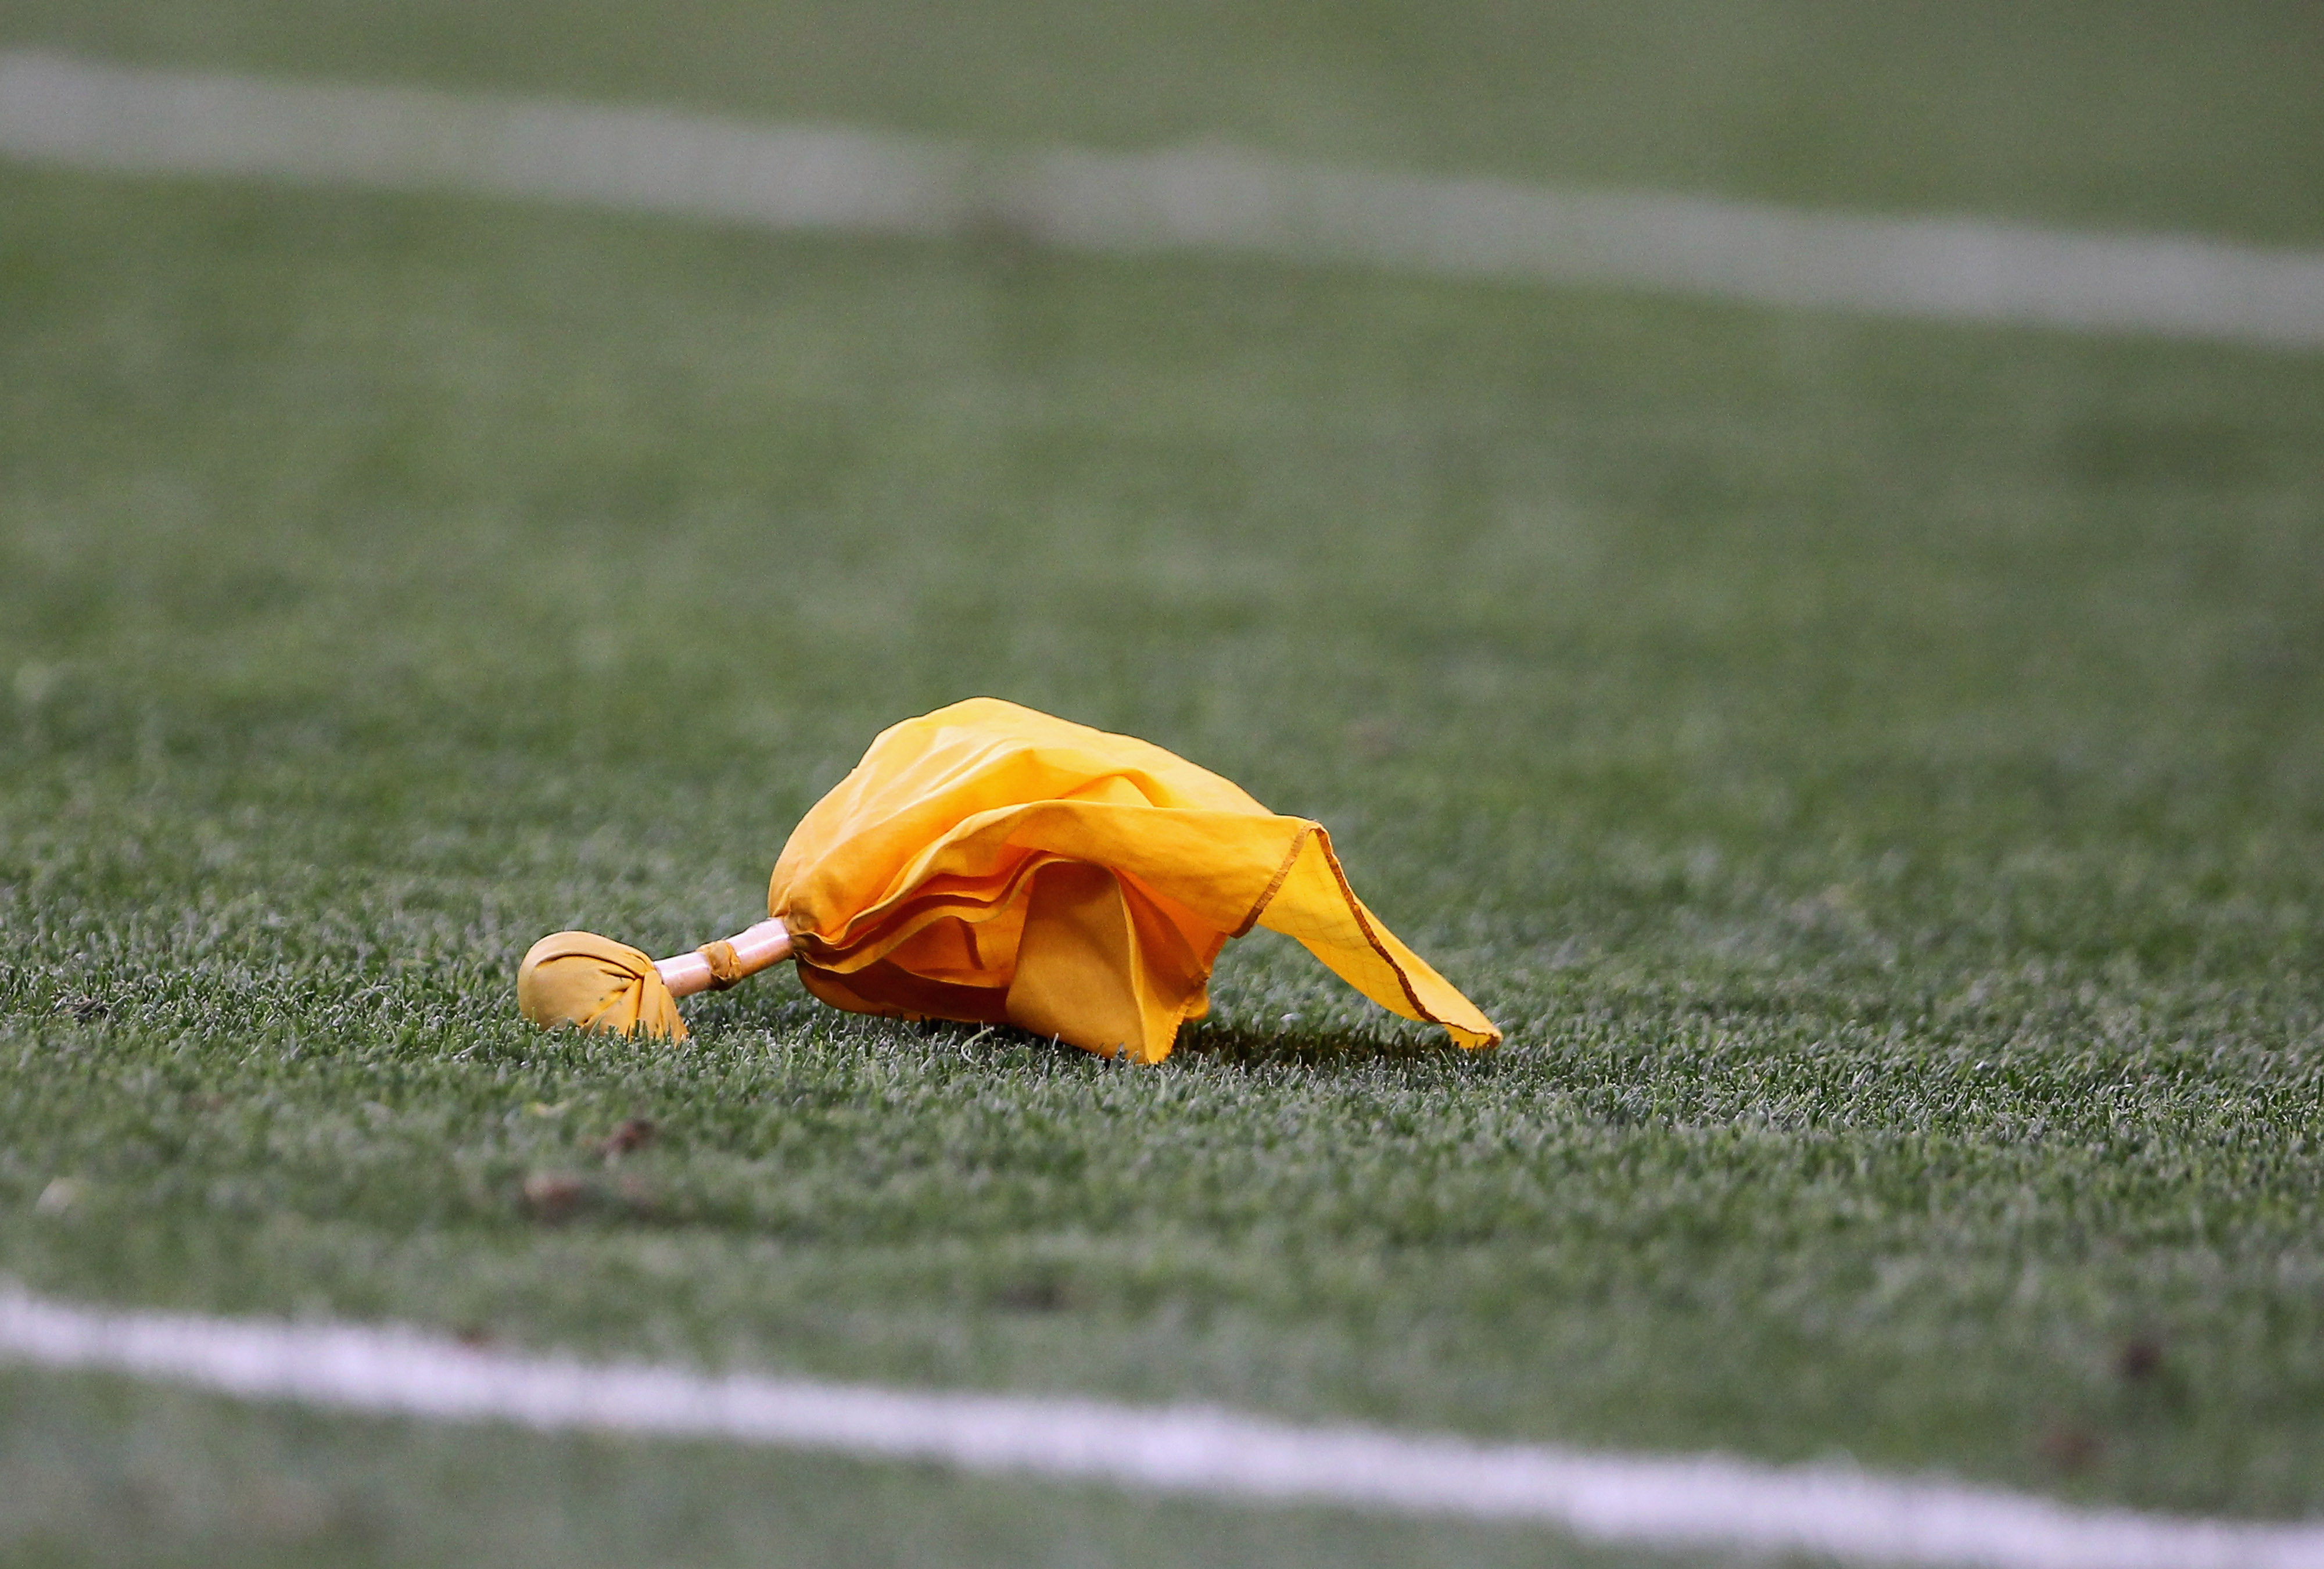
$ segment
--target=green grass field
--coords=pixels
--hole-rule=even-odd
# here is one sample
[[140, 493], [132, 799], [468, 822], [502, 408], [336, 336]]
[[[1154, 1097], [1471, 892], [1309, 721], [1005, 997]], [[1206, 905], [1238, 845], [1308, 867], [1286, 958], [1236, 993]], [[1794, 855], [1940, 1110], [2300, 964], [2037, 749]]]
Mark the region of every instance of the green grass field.
[[[1104, 263], [991, 244], [817, 243], [493, 203], [0, 170], [0, 1276], [83, 1301], [405, 1320], [525, 1345], [921, 1385], [1090, 1393], [1597, 1446], [1858, 1461], [2148, 1507], [2274, 1517], [2324, 1508], [2324, 356], [1833, 318], [1189, 259]], [[2324, 41], [2303, 6], [2043, 8], [1563, 7], [1519, 27], [1494, 9], [1121, 10], [624, 7], [17, 3], [0, 39], [140, 61], [556, 92], [1021, 139], [1145, 145], [1201, 132], [1374, 162], [2324, 242]], [[856, 1019], [820, 1008], [786, 974], [696, 1005], [682, 1048], [539, 1034], [513, 1014], [514, 963], [535, 936], [579, 924], [666, 952], [751, 920], [788, 826], [887, 722], [980, 692], [1148, 736], [1332, 828], [1359, 890], [1510, 1034], [1477, 1057], [1369, 1008], [1287, 943], [1231, 947], [1213, 1014], [1160, 1068], [1129, 1069], [1022, 1038]], [[0, 1373], [0, 1557], [11, 1563], [1614, 1564], [1534, 1533], [1189, 1505], [692, 1445], [440, 1432], [16, 1371]], [[581, 1178], [582, 1203], [553, 1223], [522, 1201], [529, 1175]], [[600, 1142], [631, 1116], [659, 1136], [617, 1159]]]

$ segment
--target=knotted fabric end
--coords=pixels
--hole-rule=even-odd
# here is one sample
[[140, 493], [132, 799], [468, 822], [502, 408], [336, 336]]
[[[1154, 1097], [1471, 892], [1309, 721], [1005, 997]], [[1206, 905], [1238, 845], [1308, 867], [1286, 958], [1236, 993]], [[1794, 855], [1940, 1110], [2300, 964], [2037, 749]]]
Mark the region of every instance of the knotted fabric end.
[[518, 974], [518, 1005], [526, 1017], [547, 1028], [570, 1023], [586, 1030], [628, 1035], [639, 1033], [675, 1040], [686, 1038], [687, 1031], [674, 999], [650, 956], [640, 950], [585, 931], [565, 931], [540, 939], [524, 956]]

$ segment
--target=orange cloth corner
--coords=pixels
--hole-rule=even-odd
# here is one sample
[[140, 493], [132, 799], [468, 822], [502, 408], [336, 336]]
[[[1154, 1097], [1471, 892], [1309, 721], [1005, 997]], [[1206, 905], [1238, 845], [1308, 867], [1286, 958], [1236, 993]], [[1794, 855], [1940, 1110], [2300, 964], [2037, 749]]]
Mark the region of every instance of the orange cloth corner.
[[772, 872], [768, 909], [792, 932], [802, 981], [825, 1002], [862, 1012], [1016, 1025], [1102, 1054], [1154, 1062], [1169, 1054], [1182, 1021], [1206, 1012], [1208, 974], [1225, 941], [1259, 924], [1293, 937], [1366, 996], [1404, 1017], [1439, 1024], [1466, 1048], [1497, 1044], [1501, 1033], [1476, 1007], [1382, 926], [1353, 894], [1320, 824], [1271, 813], [1231, 783], [1144, 741], [1091, 729], [998, 700], [979, 697], [897, 725], [881, 734], [854, 771], [805, 817]]

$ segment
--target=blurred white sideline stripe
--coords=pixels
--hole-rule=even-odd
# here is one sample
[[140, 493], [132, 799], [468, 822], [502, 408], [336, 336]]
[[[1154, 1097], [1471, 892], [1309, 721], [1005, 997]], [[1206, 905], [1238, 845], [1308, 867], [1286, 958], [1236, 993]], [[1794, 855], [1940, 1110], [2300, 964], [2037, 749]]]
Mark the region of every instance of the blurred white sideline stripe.
[[1297, 1426], [1205, 1407], [1144, 1407], [1079, 1399], [928, 1392], [742, 1376], [484, 1350], [401, 1328], [96, 1310], [0, 1288], [0, 1361], [124, 1374], [252, 1398], [448, 1421], [707, 1438], [1243, 1501], [1336, 1505], [1392, 1513], [1549, 1525], [1599, 1542], [1662, 1548], [1822, 1555], [1843, 1562], [2015, 1569], [2292, 1569], [2324, 1565], [2324, 1524], [2265, 1525], [2090, 1509], [1943, 1481], [1885, 1477], [1835, 1464], [1776, 1468], [1724, 1458], [1626, 1456], [1347, 1426]]
[[1237, 253], [1450, 276], [1617, 286], [1802, 308], [2227, 340], [2291, 347], [2324, 347], [2324, 254], [2259, 249], [2189, 237], [2079, 233], [2012, 223], [1807, 212], [1742, 201], [1642, 192], [1563, 190], [1495, 180], [1417, 177], [1313, 164], [1211, 144], [1136, 155], [1067, 149], [1006, 151], [834, 126], [762, 125], [660, 110], [114, 67], [37, 52], [0, 52], [0, 156], [85, 169], [254, 177], [376, 189], [486, 193], [687, 216], [780, 230], [913, 235], [995, 234], [1085, 251]]

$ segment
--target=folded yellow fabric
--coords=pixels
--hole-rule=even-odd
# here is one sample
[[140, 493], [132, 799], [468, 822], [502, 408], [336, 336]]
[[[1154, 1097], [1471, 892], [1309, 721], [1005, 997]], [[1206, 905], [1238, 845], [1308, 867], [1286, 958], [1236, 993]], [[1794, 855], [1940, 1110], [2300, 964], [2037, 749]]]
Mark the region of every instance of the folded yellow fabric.
[[768, 909], [791, 930], [803, 983], [823, 1001], [860, 1012], [1012, 1024], [1101, 1054], [1151, 1062], [1168, 1055], [1181, 1023], [1207, 1011], [1207, 978], [1224, 942], [1259, 924], [1293, 937], [1365, 995], [1402, 1016], [1441, 1025], [1463, 1047], [1491, 1046], [1501, 1033], [1478, 1009], [1378, 921], [1352, 892], [1320, 824], [1269, 812], [1235, 785], [1155, 745], [982, 697], [901, 723], [879, 736], [856, 769], [807, 815], [789, 839], [772, 873]]
[[674, 1000], [647, 953], [585, 931], [564, 931], [543, 937], [528, 951], [521, 964], [518, 979], [519, 1009], [525, 1016], [545, 1026], [571, 1022], [584, 1029], [628, 1035], [641, 1029], [650, 1035], [682, 1039], [687, 1033]]

